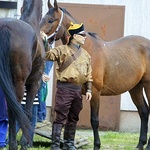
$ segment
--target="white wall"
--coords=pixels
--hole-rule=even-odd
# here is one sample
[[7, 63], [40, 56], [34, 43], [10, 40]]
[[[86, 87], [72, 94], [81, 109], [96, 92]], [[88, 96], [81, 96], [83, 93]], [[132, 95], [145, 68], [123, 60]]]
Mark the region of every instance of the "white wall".
[[[2, 17], [6, 18], [4, 17], [16, 18], [17, 10], [18, 9], [4, 9], [0, 8], [0, 18], [4, 18]], [[17, 2], [17, 0], [5, 0], [3, 1], [8, 1]]]

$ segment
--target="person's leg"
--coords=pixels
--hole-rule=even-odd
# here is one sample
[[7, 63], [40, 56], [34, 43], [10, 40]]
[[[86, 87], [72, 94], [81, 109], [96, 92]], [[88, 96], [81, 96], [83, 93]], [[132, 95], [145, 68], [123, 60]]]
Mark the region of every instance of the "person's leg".
[[73, 93], [77, 96], [76, 97], [73, 102], [71, 106], [70, 111], [68, 115], [68, 119], [65, 126], [64, 131], [64, 141], [63, 150], [76, 150], [74, 143], [75, 136], [76, 130], [76, 126], [77, 122], [79, 119], [79, 114], [82, 109], [82, 96], [80, 92], [75, 92]]
[[63, 150], [76, 150], [74, 143], [75, 136], [76, 130], [76, 125], [65, 125], [64, 130], [64, 139]]
[[43, 122], [41, 121], [45, 120], [46, 116], [46, 102], [39, 101], [38, 110], [38, 117], [37, 121], [39, 122]]
[[2, 148], [6, 147], [6, 139], [8, 127], [8, 120], [0, 120], [0, 148]]
[[52, 139], [51, 150], [60, 150], [60, 138], [63, 124], [55, 123], [53, 123], [52, 128]]
[[46, 84], [42, 82], [41, 86], [38, 92], [38, 97], [39, 101], [37, 119], [38, 122], [43, 122], [41, 121], [45, 120], [46, 116], [46, 107], [45, 96], [47, 95], [44, 95], [48, 93], [45, 92], [47, 84], [46, 86]]
[[56, 96], [55, 107], [56, 117], [53, 123], [52, 130], [52, 139], [51, 150], [60, 150], [60, 138], [62, 127], [65, 122], [67, 118], [67, 116], [69, 112], [69, 110], [71, 106], [72, 100], [73, 102], [73, 97], [71, 96], [73, 92], [69, 92], [71, 91], [64, 88], [57, 88]]
[[43, 122], [46, 118], [46, 114], [47, 112], [46, 109], [46, 102], [44, 102], [46, 101], [42, 102], [42, 105], [41, 103], [43, 110]]
[[0, 86], [0, 148], [3, 149], [1, 148], [6, 147], [6, 139], [8, 128], [8, 120], [7, 105], [5, 100], [5, 96]]
[[32, 112], [31, 124], [33, 129], [34, 130], [30, 131], [31, 139], [32, 142], [30, 146], [31, 148], [33, 146], [34, 132], [36, 126], [37, 120], [38, 106], [39, 105], [33, 105]]

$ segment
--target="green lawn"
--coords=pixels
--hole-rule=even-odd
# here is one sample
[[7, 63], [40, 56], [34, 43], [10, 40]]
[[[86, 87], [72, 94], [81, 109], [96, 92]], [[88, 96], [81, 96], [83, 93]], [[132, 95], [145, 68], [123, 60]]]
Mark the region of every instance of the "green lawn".
[[[101, 132], [99, 132], [101, 139], [101, 150], [134, 150], [138, 142], [138, 139], [139, 133], [133, 133], [115, 132], [110, 131], [104, 132], [99, 131]], [[34, 144], [33, 148], [30, 148], [30, 150], [50, 150], [50, 144], [51, 140], [40, 136], [35, 134], [34, 140]], [[87, 138], [88, 144], [78, 149], [80, 150], [84, 149], [88, 150], [92, 150], [93, 148], [93, 134], [92, 130], [77, 130], [77, 136], [80, 135], [81, 135]], [[20, 133], [18, 138], [19, 140], [20, 135]]]
[[[100, 132], [101, 138], [101, 150], [134, 150], [137, 144], [138, 140], [138, 133], [126, 133], [112, 132], [108, 131], [110, 132]], [[93, 142], [93, 138], [89, 138], [91, 144]], [[85, 149], [86, 149], [86, 147], [84, 147]], [[88, 148], [87, 146], [87, 150]]]

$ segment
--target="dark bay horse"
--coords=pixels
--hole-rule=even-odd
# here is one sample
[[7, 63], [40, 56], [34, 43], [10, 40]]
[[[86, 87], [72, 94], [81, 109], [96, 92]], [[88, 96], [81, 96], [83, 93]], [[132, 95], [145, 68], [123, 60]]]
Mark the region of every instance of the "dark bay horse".
[[[121, 94], [127, 91], [129, 91], [133, 102], [136, 106], [141, 120], [141, 124], [139, 141], [136, 148], [138, 150], [143, 150], [144, 146], [147, 142], [148, 120], [149, 113], [150, 93], [150, 40], [140, 36], [129, 36], [125, 37], [109, 42], [105, 42], [99, 37], [95, 34], [86, 32], [87, 36], [85, 44], [83, 46], [88, 52], [91, 56], [92, 60], [93, 76], [93, 96], [90, 104], [91, 106], [91, 124], [93, 129], [94, 137], [94, 150], [99, 150], [101, 144], [98, 132], [99, 123], [98, 116], [99, 109], [100, 95], [108, 96]], [[65, 9], [59, 8], [56, 0], [54, 2], [54, 7], [51, 5], [49, 0], [48, 0], [48, 4], [49, 10], [43, 18], [40, 24], [42, 29], [48, 36], [49, 41], [61, 39], [64, 45], [67, 43], [67, 30], [71, 22], [77, 23], [75, 20]], [[143, 89], [145, 90], [146, 96], [148, 100], [148, 106], [145, 100], [143, 94]], [[146, 149], [150, 150], [150, 141], [149, 139]]]
[[[42, 15], [42, 0], [24, 0], [23, 5], [21, 10], [22, 12], [20, 20], [9, 18], [0, 18], [0, 85], [5, 94], [7, 101], [9, 117], [9, 150], [18, 150], [16, 138], [16, 120], [18, 121], [21, 127], [24, 134], [23, 138], [22, 149], [27, 149], [25, 144], [30, 143], [31, 145], [30, 136], [28, 130], [32, 129], [28, 117], [31, 118], [32, 107], [33, 101], [35, 97], [40, 86], [41, 78], [43, 71], [44, 66], [45, 52], [42, 40], [40, 36], [40, 28], [39, 23], [41, 19]], [[24, 93], [24, 89], [25, 85], [27, 92], [26, 106], [26, 110], [27, 116], [23, 111], [20, 105], [21, 100], [22, 101]]]

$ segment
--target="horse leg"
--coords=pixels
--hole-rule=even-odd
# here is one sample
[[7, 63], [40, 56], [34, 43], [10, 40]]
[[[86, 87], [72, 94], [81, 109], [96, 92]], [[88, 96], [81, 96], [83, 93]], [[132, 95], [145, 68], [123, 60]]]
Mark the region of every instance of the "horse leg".
[[[36, 83], [32, 84], [34, 85], [26, 86], [27, 91], [26, 102], [26, 111], [27, 115], [30, 120], [30, 122], [32, 117], [33, 113], [32, 115], [33, 102], [36, 95], [37, 94], [39, 85], [38, 82]], [[32, 147], [33, 145], [33, 141], [34, 129], [35, 127], [33, 123], [31, 121], [32, 129], [33, 130], [29, 130], [30, 133], [31, 143], [27, 143], [27, 141], [25, 137], [23, 136], [25, 135], [22, 135], [21, 140], [21, 150], [25, 150], [29, 147]], [[34, 117], [36, 117], [35, 115]]]
[[8, 110], [9, 120], [9, 150], [18, 150], [18, 147], [16, 137], [16, 130], [15, 132], [16, 126], [16, 120], [12, 119], [15, 117], [12, 117], [13, 113]]
[[99, 92], [95, 91], [95, 93], [93, 90], [92, 99], [90, 102], [91, 112], [91, 123], [93, 131], [94, 137], [94, 149], [92, 150], [99, 150], [101, 145], [99, 134], [98, 128], [99, 126], [99, 121], [98, 117], [99, 115], [99, 108], [100, 96]]
[[[24, 80], [20, 80], [18, 83], [17, 80], [14, 84], [16, 90], [16, 94], [19, 102], [20, 104], [22, 100], [24, 95], [25, 87], [24, 89], [25, 80], [28, 75], [29, 73], [27, 69], [26, 72], [26, 73], [19, 75], [21, 74], [14, 74], [17, 75], [13, 78], [16, 79], [24, 79]], [[29, 143], [27, 139], [25, 137], [23, 133], [22, 132], [22, 136], [20, 140], [21, 148], [20, 150], [27, 150], [28, 148], [28, 143]]]
[[143, 148], [147, 141], [147, 137], [148, 125], [148, 121], [149, 111], [148, 106], [145, 101], [143, 94], [143, 86], [140, 84], [139, 84], [131, 90], [129, 92], [133, 101], [136, 106], [141, 120], [140, 135], [138, 145], [136, 147], [137, 150], [143, 150]]
[[[145, 83], [144, 86], [145, 93], [148, 101], [149, 107], [149, 111], [150, 109], [150, 91], [149, 93], [150, 89], [150, 82], [146, 81], [147, 82], [143, 82]], [[148, 142], [146, 149], [146, 150], [150, 150], [150, 136]]]

